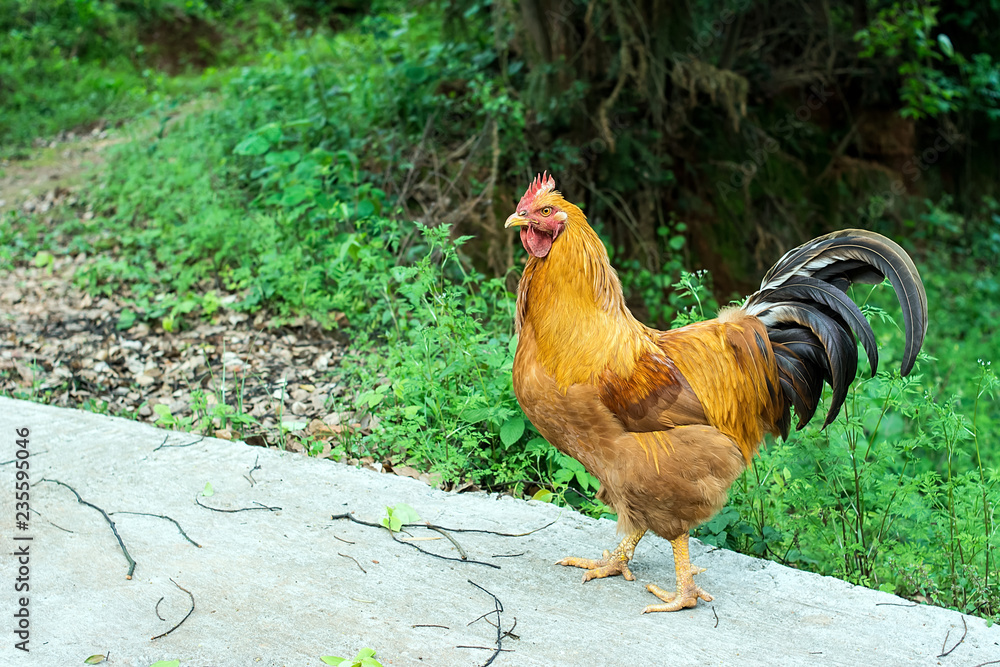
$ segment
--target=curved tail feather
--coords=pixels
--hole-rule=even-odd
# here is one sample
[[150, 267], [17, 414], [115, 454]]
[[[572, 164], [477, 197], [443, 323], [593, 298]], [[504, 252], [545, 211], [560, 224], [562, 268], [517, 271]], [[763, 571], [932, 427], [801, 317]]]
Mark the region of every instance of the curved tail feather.
[[[906, 339], [901, 372], [905, 376], [911, 371], [926, 334], [928, 319], [926, 294], [917, 269], [905, 251], [890, 239], [866, 230], [849, 229], [819, 237], [786, 253], [765, 275], [759, 291], [749, 297], [742, 310], [761, 320], [766, 326], [778, 366], [781, 385], [789, 406], [795, 407], [800, 430], [815, 414], [824, 379], [833, 388], [833, 399], [823, 426], [828, 425], [839, 413], [857, 371], [859, 339], [868, 356], [873, 376], [877, 370], [878, 353], [873, 332], [857, 305], [845, 294], [852, 283], [877, 284], [888, 278], [902, 307]], [[787, 407], [781, 430], [786, 436], [789, 420]]]

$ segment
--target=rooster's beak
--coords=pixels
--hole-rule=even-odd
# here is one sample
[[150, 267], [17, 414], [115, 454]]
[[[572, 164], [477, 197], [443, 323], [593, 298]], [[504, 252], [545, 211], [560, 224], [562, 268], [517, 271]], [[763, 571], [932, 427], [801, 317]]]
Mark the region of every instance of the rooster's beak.
[[505, 228], [509, 228], [512, 226], [523, 226], [529, 224], [529, 220], [526, 218], [521, 216], [519, 213], [515, 212], [508, 217], [505, 223]]

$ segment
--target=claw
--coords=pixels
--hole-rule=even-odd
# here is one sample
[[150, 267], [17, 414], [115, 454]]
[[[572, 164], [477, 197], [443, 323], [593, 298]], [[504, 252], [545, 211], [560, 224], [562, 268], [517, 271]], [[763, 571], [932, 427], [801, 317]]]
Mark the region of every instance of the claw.
[[647, 585], [647, 590], [655, 595], [667, 604], [658, 605], [648, 605], [642, 613], [677, 611], [681, 609], [695, 607], [699, 598], [707, 602], [714, 600], [712, 596], [692, 582], [675, 593], [671, 593], [653, 584]]
[[629, 569], [628, 564], [633, 555], [635, 547], [646, 531], [640, 530], [626, 536], [613, 552], [605, 550], [602, 558], [597, 560], [573, 557], [564, 558], [555, 564], [582, 568], [589, 570], [584, 574], [583, 583], [598, 578], [603, 578], [620, 574], [629, 581], [636, 579]]
[[565, 558], [557, 562], [556, 565], [570, 566], [588, 569], [583, 578], [584, 583], [596, 578], [603, 578], [620, 574], [628, 581], [634, 581], [634, 576], [628, 567], [628, 560], [612, 556], [606, 549], [603, 559], [595, 560], [572, 557]]
[[705, 572], [704, 568], [695, 566], [690, 563], [688, 544], [688, 533], [681, 536], [670, 541], [674, 554], [676, 578], [677, 584], [675, 593], [671, 593], [653, 584], [647, 585], [647, 590], [662, 600], [665, 604], [647, 606], [642, 613], [677, 611], [681, 609], [695, 607], [699, 599], [709, 602], [714, 598], [694, 583], [693, 576]]

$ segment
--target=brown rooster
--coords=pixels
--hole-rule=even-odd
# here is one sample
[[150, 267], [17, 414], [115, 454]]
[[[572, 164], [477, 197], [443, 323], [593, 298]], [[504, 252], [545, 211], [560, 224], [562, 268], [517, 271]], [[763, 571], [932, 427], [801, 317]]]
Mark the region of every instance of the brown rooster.
[[910, 373], [927, 328], [927, 299], [917, 269], [904, 251], [890, 239], [865, 230], [846, 230], [822, 236], [787, 253], [765, 276], [760, 289], [741, 307], [724, 308], [717, 318], [669, 331], [657, 331], [638, 322], [625, 305], [620, 282], [603, 245], [579, 208], [561, 197], [551, 176], [541, 175], [533, 181], [504, 227], [517, 226], [529, 258], [517, 290], [516, 327], [519, 337], [513, 370], [514, 391], [526, 415], [552, 445], [581, 462], [602, 483], [598, 496], [618, 513], [618, 531], [626, 535], [618, 547], [598, 560], [567, 558], [558, 563], [588, 569], [583, 581], [618, 574], [633, 580], [628, 564], [640, 539], [649, 529], [672, 542], [677, 590], [672, 594], [652, 584], [646, 588], [664, 602], [643, 611], [676, 611], [713, 598], [694, 583], [693, 576], [703, 571], [689, 563], [688, 531], [711, 518], [724, 504], [728, 488], [750, 462], [766, 433], [787, 437], [794, 405], [800, 429], [814, 416], [826, 380], [834, 391], [824, 427], [837, 416], [857, 371], [859, 337], [875, 373], [878, 355], [872, 330], [856, 304], [844, 294], [851, 283], [878, 283], [888, 277], [903, 308], [906, 339], [901, 374]]

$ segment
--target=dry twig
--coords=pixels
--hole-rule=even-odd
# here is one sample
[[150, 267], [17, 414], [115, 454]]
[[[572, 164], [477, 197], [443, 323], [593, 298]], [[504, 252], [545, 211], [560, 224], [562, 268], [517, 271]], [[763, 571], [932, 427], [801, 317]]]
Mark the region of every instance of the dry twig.
[[945, 657], [954, 651], [959, 645], [963, 643], [967, 635], [967, 624], [964, 616], [962, 616], [963, 626], [963, 635], [951, 649], [945, 651], [945, 647], [950, 633], [950, 628], [946, 635], [946, 636], [942, 646], [942, 653], [935, 657], [940, 658]]
[[[486, 562], [467, 559], [456, 558], [445, 556], [423, 549], [418, 545], [406, 540], [399, 538], [395, 532], [390, 531], [393, 540], [397, 542], [411, 547], [423, 553], [440, 559], [471, 564], [477, 564], [487, 566], [496, 569], [501, 569], [500, 566]], [[381, 524], [377, 524], [354, 518], [350, 512], [339, 515], [334, 515], [330, 518], [334, 520], [347, 519], [353, 522], [370, 527], [379, 528], [385, 528]]]
[[142, 512], [119, 511], [117, 512], [111, 512], [110, 515], [119, 514], [125, 514], [147, 516], [159, 518], [167, 520], [173, 523], [178, 529], [181, 534], [185, 539], [196, 547], [201, 548], [201, 545], [189, 537], [177, 521], [168, 516]]
[[253, 478], [253, 472], [262, 468], [259, 464], [259, 453], [255, 460], [254, 466], [250, 469], [248, 473], [244, 474], [244, 477], [250, 481], [251, 487], [255, 486], [256, 482]]
[[187, 614], [174, 626], [165, 632], [151, 638], [152, 641], [168, 635], [181, 626], [193, 612], [195, 609], [195, 600], [192, 593], [178, 584], [171, 577], [170, 581], [178, 588], [186, 593], [190, 597], [191, 603], [191, 607]]
[[158, 610], [159, 608], [160, 603], [165, 599], [165, 596], [161, 596], [161, 597], [157, 602], [154, 608], [154, 611], [159, 619], [159, 620], [164, 621], [166, 620], [160, 614]]
[[163, 442], [152, 451], [154, 452], [161, 450], [159, 449], [168, 448], [182, 448], [192, 446], [201, 442], [204, 440], [204, 435], [196, 440], [184, 444], [170, 445], [166, 444], [167, 440], [169, 439], [169, 435], [164, 438]]
[[[501, 615], [503, 611], [503, 606], [500, 600], [494, 594], [471, 580], [466, 580], [472, 585], [486, 593], [493, 598], [495, 605], [494, 610], [472, 621], [469, 625], [492, 613], [496, 613], [497, 620], [496, 625], [497, 633], [496, 646], [494, 652], [482, 667], [487, 667], [492, 664], [501, 651], [505, 651], [502, 647], [502, 641], [505, 635], [501, 628]], [[456, 648], [484, 648], [482, 647], [460, 646]]]
[[55, 483], [69, 489], [76, 497], [79, 503], [86, 505], [100, 512], [108, 523], [121, 549], [129, 564], [129, 568], [125, 578], [131, 580], [137, 564], [130, 555], [125, 545], [116, 528], [116, 524], [110, 517], [105, 510], [89, 502], [83, 500], [79, 493], [72, 487], [62, 481], [43, 478], [40, 482], [46, 482]]
[[356, 563], [359, 568], [363, 573], [367, 574], [366, 570], [362, 567], [358, 561], [353, 557], [352, 556], [337, 552], [339, 556], [344, 557], [350, 559]]
[[273, 507], [260, 504], [255, 501], [255, 504], [260, 505], [257, 507], [247, 507], [236, 509], [224, 509], [212, 507], [204, 504], [200, 502], [196, 494], [195, 499], [196, 504], [206, 509], [223, 513], [233, 513], [245, 511], [261, 510], [276, 511], [280, 511], [282, 507]]
[[444, 530], [433, 526], [428, 526], [428, 528], [434, 531], [439, 533], [449, 540], [455, 547], [458, 551], [460, 555], [461, 560], [468, 560], [468, 557], [466, 553], [459, 543], [448, 533]]

